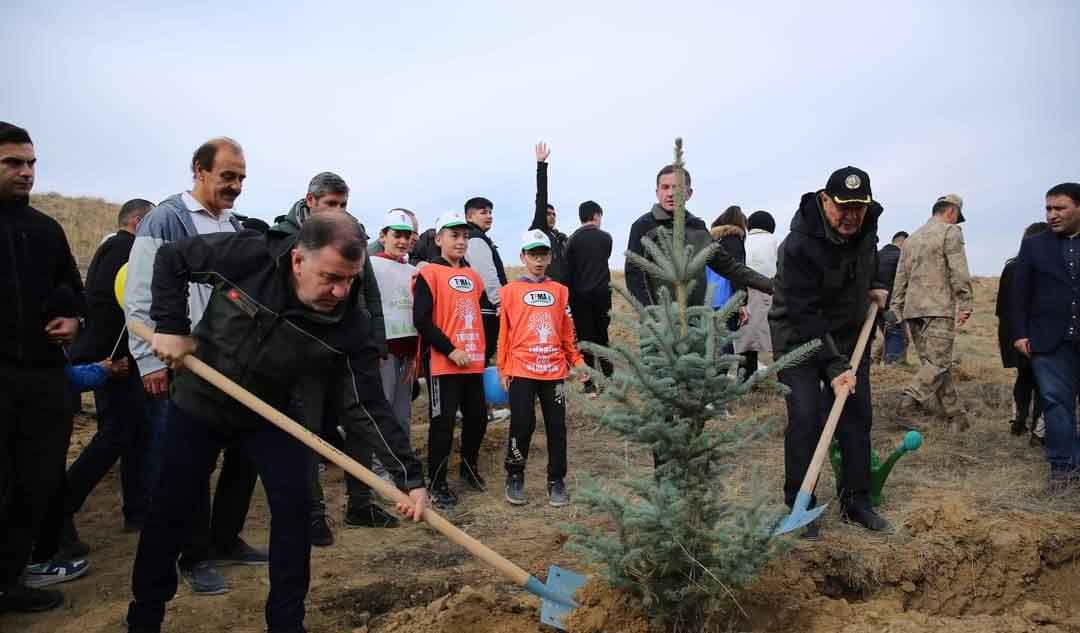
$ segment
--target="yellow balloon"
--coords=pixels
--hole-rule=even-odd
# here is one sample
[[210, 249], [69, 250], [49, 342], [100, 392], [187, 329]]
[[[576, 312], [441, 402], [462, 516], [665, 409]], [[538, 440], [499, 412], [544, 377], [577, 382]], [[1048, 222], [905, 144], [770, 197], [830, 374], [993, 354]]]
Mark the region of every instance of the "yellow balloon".
[[114, 291], [117, 301], [122, 309], [124, 306], [124, 296], [126, 283], [127, 269], [127, 262], [120, 267], [114, 281]]

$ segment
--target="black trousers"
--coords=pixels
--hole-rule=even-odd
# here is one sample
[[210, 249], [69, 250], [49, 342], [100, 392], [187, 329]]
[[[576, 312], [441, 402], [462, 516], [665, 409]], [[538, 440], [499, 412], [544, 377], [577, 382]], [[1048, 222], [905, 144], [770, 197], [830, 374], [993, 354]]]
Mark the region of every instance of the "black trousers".
[[[222, 466], [211, 504], [208, 479], [203, 495], [197, 504], [193, 504], [195, 520], [190, 537], [179, 561], [180, 565], [185, 567], [213, 557], [214, 552], [228, 552], [238, 543], [247, 515], [259, 472], [247, 452], [237, 447], [231, 446], [225, 448]], [[166, 478], [164, 461], [162, 467], [162, 479]], [[158, 491], [163, 490], [159, 481]]]
[[1033, 430], [1043, 411], [1043, 401], [1040, 395], [1033, 370], [1029, 362], [1025, 360], [1017, 368], [1017, 375], [1014, 383], [1013, 394], [1016, 407], [1016, 421], [1020, 424], [1025, 424], [1030, 412]]
[[149, 485], [144, 474], [144, 464], [137, 448], [146, 444], [146, 439], [140, 436], [151, 432], [146, 414], [144, 389], [137, 371], [131, 371], [127, 377], [111, 378], [100, 388], [94, 391], [98, 422], [97, 432], [67, 471], [63, 488], [52, 501], [33, 552], [32, 561], [47, 562], [57, 553], [64, 521], [72, 517], [80, 510], [86, 499], [117, 461], [121, 462], [122, 511], [126, 520], [136, 524], [142, 524], [148, 511], [150, 494]]
[[310, 464], [313, 454], [304, 444], [279, 429], [267, 425], [265, 429], [228, 436], [205, 420], [185, 413], [170, 402], [160, 484], [146, 524], [141, 534], [134, 564], [132, 587], [134, 598], [128, 609], [128, 622], [130, 626], [156, 627], [164, 620], [165, 604], [175, 596], [178, 581], [175, 561], [198, 519], [190, 510], [203, 499], [219, 454], [226, 446], [244, 454], [255, 467], [263, 482], [271, 513], [269, 578], [270, 589], [265, 612], [269, 630], [276, 632], [303, 632], [304, 602], [310, 581]]
[[[808, 468], [834, 398], [824, 364], [812, 360], [804, 365], [779, 372], [779, 380], [791, 390], [786, 399], [788, 422], [785, 432], [785, 477], [784, 488], [785, 504], [792, 506]], [[864, 357], [857, 374], [856, 392], [849, 396], [842, 411], [834, 436], [839, 442], [843, 463], [842, 480], [840, 484], [842, 506], [867, 504], [870, 482], [870, 462], [872, 414], [868, 359]]]
[[509, 394], [511, 413], [510, 433], [505, 461], [505, 467], [508, 474], [523, 474], [528, 460], [532, 436], [536, 427], [535, 402], [539, 398], [548, 443], [548, 462], [547, 475], [549, 481], [563, 479], [567, 471], [567, 434], [565, 416], [564, 382], [560, 380], [539, 380], [515, 377], [510, 383]]
[[16, 584], [29, 559], [33, 545], [39, 534], [50, 503], [57, 498], [62, 485], [72, 428], [72, 417], [67, 392], [67, 380], [62, 367], [48, 368], [24, 368], [0, 362], [0, 491], [0, 591]]
[[493, 364], [493, 360], [496, 353], [500, 326], [500, 321], [498, 315], [486, 314], [482, 314], [482, 324], [484, 329], [485, 345], [485, 358], [486, 364]]
[[482, 374], [449, 374], [438, 376], [428, 376], [430, 424], [428, 438], [428, 476], [432, 483], [445, 483], [452, 446], [456, 412], [460, 408], [462, 412], [461, 454], [464, 461], [476, 472], [478, 465], [479, 452], [487, 427], [487, 415]]
[[[610, 311], [612, 307], [610, 289], [590, 295], [576, 296], [572, 299], [570, 306], [577, 335], [579, 340], [606, 346], [609, 344], [608, 331], [610, 324]], [[586, 363], [595, 369], [600, 369], [604, 375], [610, 377], [614, 371], [610, 361], [600, 358], [589, 352], [581, 351]]]

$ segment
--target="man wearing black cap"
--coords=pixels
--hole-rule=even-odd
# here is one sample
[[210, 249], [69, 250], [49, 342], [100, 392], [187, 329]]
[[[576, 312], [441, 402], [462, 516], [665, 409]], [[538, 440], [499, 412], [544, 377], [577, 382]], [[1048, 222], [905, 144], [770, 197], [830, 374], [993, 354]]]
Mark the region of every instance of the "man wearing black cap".
[[929, 412], [940, 400], [949, 430], [965, 430], [968, 425], [956, 388], [952, 370], [955, 333], [971, 316], [973, 301], [973, 291], [965, 253], [963, 235], [959, 225], [965, 219], [962, 212], [963, 201], [957, 194], [940, 196], [933, 205], [931, 218], [904, 242], [896, 272], [892, 305], [894, 312], [908, 324], [914, 344], [920, 359], [920, 367], [911, 384], [905, 390], [899, 406], [901, 416]]
[[[825, 189], [804, 194], [790, 227], [790, 233], [779, 247], [772, 308], [769, 313], [774, 352], [779, 356], [817, 338], [822, 344], [815, 356], [801, 365], [780, 371], [779, 380], [791, 389], [787, 399], [788, 422], [785, 433], [785, 502], [792, 507], [813, 455], [836, 391], [843, 385], [853, 389], [843, 409], [836, 432], [844, 462], [840, 483], [842, 520], [875, 531], [890, 531], [891, 525], [871, 508], [868, 495], [870, 480], [870, 435], [872, 415], [868, 362], [860, 362], [858, 372], [853, 371], [849, 361], [871, 301], [883, 307], [888, 293], [877, 278], [876, 250], [878, 219], [883, 209], [872, 197], [869, 175], [850, 165], [831, 174]], [[817, 521], [808, 526], [804, 537], [817, 537]]]

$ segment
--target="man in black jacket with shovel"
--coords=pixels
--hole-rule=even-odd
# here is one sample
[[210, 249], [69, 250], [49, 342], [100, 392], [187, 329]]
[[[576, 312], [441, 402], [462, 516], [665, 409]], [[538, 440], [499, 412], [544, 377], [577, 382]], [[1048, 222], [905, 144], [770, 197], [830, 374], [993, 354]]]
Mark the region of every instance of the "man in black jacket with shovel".
[[[848, 363], [872, 300], [883, 308], [889, 293], [877, 278], [877, 226], [882, 207], [872, 199], [869, 175], [850, 165], [831, 174], [825, 189], [804, 194], [789, 233], [779, 247], [772, 308], [768, 314], [774, 351], [779, 356], [817, 338], [823, 343], [814, 357], [801, 365], [778, 372], [780, 381], [791, 390], [787, 397], [788, 422], [785, 432], [785, 503], [792, 508], [822, 431], [836, 392], [844, 385], [853, 390], [843, 409], [836, 432], [842, 453], [841, 512], [844, 521], [875, 531], [890, 531], [890, 524], [873, 510], [869, 501], [872, 410], [868, 361], [860, 362], [856, 373]], [[817, 521], [808, 525], [804, 537], [817, 537]]]
[[[347, 432], [366, 435], [381, 461], [414, 503], [397, 505], [400, 511], [419, 521], [427, 499], [420, 466], [382, 393], [377, 366], [378, 352], [356, 282], [366, 258], [366, 236], [356, 219], [346, 214], [322, 214], [308, 219], [295, 237], [273, 232], [264, 237], [253, 232], [210, 234], [161, 246], [154, 265], [151, 317], [157, 326], [151, 346], [157, 357], [177, 370], [184, 355], [191, 353], [280, 411], [290, 402], [293, 388], [305, 389], [305, 406], [321, 406], [327, 391], [341, 400], [335, 403]], [[166, 604], [175, 594], [177, 583], [175, 561], [190, 529], [190, 512], [224, 446], [236, 446], [248, 454], [263, 482], [271, 511], [270, 586], [265, 615], [270, 633], [302, 633], [304, 606], [310, 575], [310, 451], [304, 444], [269, 423], [193, 373], [181, 370], [173, 380], [160, 487], [139, 543], [133, 574], [133, 600], [127, 613], [130, 632], [159, 632]], [[191, 335], [186, 295], [191, 281], [215, 286], [204, 316]], [[310, 412], [305, 419], [322, 419], [321, 412]]]

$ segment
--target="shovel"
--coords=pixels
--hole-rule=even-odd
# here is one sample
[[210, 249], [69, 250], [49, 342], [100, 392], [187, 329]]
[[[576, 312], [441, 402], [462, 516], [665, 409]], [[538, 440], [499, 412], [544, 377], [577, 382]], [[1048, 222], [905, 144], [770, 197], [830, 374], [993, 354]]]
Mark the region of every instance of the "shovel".
[[[585, 577], [554, 565], [550, 567], [546, 584], [455, 526], [428, 506], [424, 511], [423, 518], [431, 527], [478, 558], [527, 591], [542, 599], [541, 622], [565, 631], [564, 619], [579, 605], [573, 600], [573, 595], [585, 582]], [[194, 356], [188, 355], [181, 360], [186, 368], [297, 439], [353, 476], [362, 481], [381, 495], [396, 502], [413, 503], [408, 496], [298, 423]], [[152, 330], [142, 322], [130, 321], [127, 326], [136, 335], [149, 342], [153, 334]]]
[[[841, 387], [835, 395], [833, 404], [813, 456], [812, 460], [796, 498], [791, 512], [774, 531], [773, 535], [776, 536], [790, 532], [811, 523], [825, 510], [827, 504], [810, 509], [809, 506], [816, 483], [843, 408], [850, 393], [848, 387]], [[862, 327], [850, 362], [853, 372], [857, 373], [869, 336], [873, 328], [878, 309], [878, 305], [872, 301], [866, 319]]]

